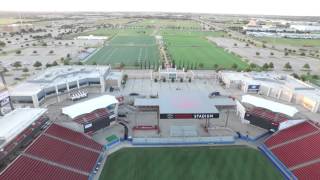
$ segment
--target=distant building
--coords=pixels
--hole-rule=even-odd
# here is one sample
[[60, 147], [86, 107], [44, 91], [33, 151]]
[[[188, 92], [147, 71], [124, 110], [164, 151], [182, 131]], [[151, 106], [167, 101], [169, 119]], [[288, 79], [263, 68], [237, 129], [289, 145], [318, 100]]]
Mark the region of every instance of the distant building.
[[272, 73], [264, 73], [266, 72], [258, 73], [254, 72], [248, 73], [222, 71], [224, 72], [220, 72], [220, 80], [225, 84], [226, 88], [237, 88], [241, 89], [244, 93], [251, 93], [263, 95], [274, 98], [301, 105], [310, 111], [316, 113], [320, 111], [320, 90], [306, 83], [296, 79], [289, 75]]
[[32, 105], [35, 107], [39, 107], [40, 104], [46, 99], [53, 96], [58, 96], [70, 93], [70, 92], [85, 88], [94, 88], [94, 91], [104, 93], [107, 88], [111, 87], [116, 88], [120, 88], [122, 77], [122, 72], [111, 72], [111, 66], [90, 66], [60, 66], [52, 67], [47, 69], [41, 73], [26, 81], [10, 89], [9, 91], [12, 102], [18, 104], [23, 104]]

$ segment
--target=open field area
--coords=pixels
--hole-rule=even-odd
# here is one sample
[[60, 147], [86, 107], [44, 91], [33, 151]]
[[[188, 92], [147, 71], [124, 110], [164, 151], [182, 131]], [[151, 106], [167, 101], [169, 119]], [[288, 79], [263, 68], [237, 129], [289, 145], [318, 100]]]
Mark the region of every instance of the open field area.
[[269, 180], [283, 179], [280, 173], [259, 151], [245, 147], [184, 147], [180, 148], [133, 148], [123, 149], [110, 155], [100, 177], [100, 180], [152, 180], [181, 180], [200, 180], [217, 179], [221, 180], [240, 179], [252, 180], [261, 179], [271, 179]]
[[102, 36], [106, 36], [111, 37], [115, 35], [124, 36], [141, 35], [139, 36], [145, 35], [149, 35], [154, 31], [151, 29], [112, 29], [103, 28], [92, 31], [85, 32], [83, 33], [79, 33], [73, 36], [89, 35]]
[[87, 63], [90, 64], [96, 63], [99, 64], [118, 64], [122, 63], [126, 66], [132, 67], [133, 66], [147, 66], [154, 67], [159, 64], [159, 52], [155, 40], [152, 36], [116, 36], [106, 45], [90, 58]]
[[[194, 33], [190, 35], [185, 35], [185, 33], [173, 35], [169, 35], [164, 33], [164, 40], [166, 44], [168, 51], [171, 56], [172, 60], [174, 60], [177, 66], [184, 64], [186, 66], [188, 64], [192, 65], [197, 64], [201, 68], [208, 69], [212, 69], [215, 64], [223, 68], [231, 68], [233, 64], [236, 64], [239, 69], [245, 68], [247, 64], [241, 60], [238, 56], [228, 53], [224, 49], [219, 47], [212, 43], [208, 42], [205, 37], [205, 36], [210, 34], [215, 35], [213, 32], [209, 32], [205, 34], [198, 33]], [[219, 32], [216, 36], [220, 36], [223, 34]]]
[[0, 18], [0, 25], [5, 25], [14, 23], [18, 22], [18, 19], [10, 18]]
[[[216, 37], [208, 37], [208, 39], [216, 43], [220, 47], [222, 47], [231, 51], [250, 61], [250, 63], [254, 63], [262, 67], [264, 63], [268, 63], [272, 62], [274, 65], [274, 70], [278, 72], [283, 72], [285, 64], [289, 62], [292, 67], [290, 73], [294, 72], [300, 74], [306, 72], [301, 71], [305, 63], [310, 65], [310, 69], [312, 73], [319, 74], [320, 61], [317, 59], [309, 57], [290, 54], [285, 56], [283, 52], [278, 51], [266, 48], [258, 47], [250, 45], [251, 46], [246, 46], [246, 43], [236, 40], [228, 38]], [[258, 51], [259, 55], [255, 55]], [[235, 43], [238, 46], [234, 46]]]
[[150, 26], [156, 26], [166, 28], [182, 28], [198, 29], [201, 27], [199, 23], [195, 21], [191, 20], [184, 20], [166, 19], [144, 19], [144, 20], [138, 23], [134, 24], [134, 26], [141, 26], [145, 27]]
[[277, 45], [282, 45], [299, 46], [304, 46], [308, 47], [309, 46], [313, 46], [320, 47], [320, 40], [318, 39], [298, 39], [280, 38], [273, 38], [265, 37], [263, 38], [256, 38], [259, 40], [270, 44]]

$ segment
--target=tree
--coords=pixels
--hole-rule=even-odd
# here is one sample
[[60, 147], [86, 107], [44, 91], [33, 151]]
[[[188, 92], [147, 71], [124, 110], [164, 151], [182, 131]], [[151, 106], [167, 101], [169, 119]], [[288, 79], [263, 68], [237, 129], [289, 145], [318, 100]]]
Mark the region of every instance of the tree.
[[275, 54], [272, 52], [270, 52], [270, 56], [273, 56]]
[[257, 67], [257, 65], [253, 63], [250, 63], [249, 67], [253, 69]]
[[17, 50], [16, 53], [17, 55], [21, 54], [21, 50]]
[[237, 43], [234, 43], [235, 48], [237, 45]]
[[287, 56], [290, 54], [287, 52], [285, 52], [284, 55]]
[[37, 51], [35, 50], [34, 49], [33, 54], [37, 54]]
[[29, 72], [29, 69], [25, 67], [24, 69], [23, 67], [23, 72]]
[[260, 52], [256, 52], [256, 56], [259, 56], [260, 54]]
[[238, 67], [239, 66], [235, 63], [233, 63], [231, 67], [233, 69], [237, 69]]
[[22, 67], [21, 62], [19, 61], [17, 61], [13, 63], [12, 66], [16, 68]]
[[5, 47], [6, 43], [2, 41], [0, 41], [0, 47]]
[[289, 70], [293, 69], [292, 68], [292, 67], [288, 61], [284, 66], [284, 69]]
[[298, 74], [294, 73], [293, 73], [290, 75], [297, 79], [300, 79]]
[[97, 65], [97, 62], [93, 62], [92, 65]]
[[216, 69], [220, 66], [218, 64], [214, 64], [213, 67], [215, 69]]
[[38, 61], [37, 61], [33, 64], [34, 65], [32, 66], [37, 68], [42, 66], [42, 63]]
[[55, 60], [52, 64], [52, 66], [57, 66], [58, 64]]
[[201, 70], [204, 66], [204, 64], [203, 63], [199, 63], [199, 68], [201, 68]]
[[249, 45], [250, 44], [246, 43], [246, 47], [249, 47]]
[[264, 63], [262, 67], [263, 70], [268, 70], [269, 68], [269, 67], [268, 63]]
[[310, 65], [307, 63], [305, 64], [304, 64], [303, 68], [309, 70], [310, 69]]
[[266, 45], [264, 44], [261, 46], [264, 48], [266, 48]]
[[51, 50], [50, 49], [49, 54], [53, 54], [54, 52], [55, 51]]
[[274, 69], [274, 65], [271, 61], [269, 64], [269, 68], [272, 69]]

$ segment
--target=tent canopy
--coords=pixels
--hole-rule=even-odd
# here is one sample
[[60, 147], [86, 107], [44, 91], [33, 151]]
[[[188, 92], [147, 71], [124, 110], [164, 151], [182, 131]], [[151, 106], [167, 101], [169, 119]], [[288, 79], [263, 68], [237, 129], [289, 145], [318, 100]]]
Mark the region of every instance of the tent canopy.
[[118, 102], [118, 101], [115, 97], [115, 96], [108, 95], [105, 95], [98, 97], [82, 102], [69, 106], [62, 108], [62, 113], [67, 115], [72, 119], [76, 117], [84, 114], [89, 113], [93, 111], [101, 108], [105, 108], [109, 106], [110, 105], [119, 103]]
[[258, 97], [250, 95], [243, 95], [242, 97], [242, 101], [243, 103], [247, 103], [252, 105], [270, 110], [274, 112], [278, 112], [292, 117], [299, 111], [294, 107], [290, 106], [280, 103], [268, 100]]

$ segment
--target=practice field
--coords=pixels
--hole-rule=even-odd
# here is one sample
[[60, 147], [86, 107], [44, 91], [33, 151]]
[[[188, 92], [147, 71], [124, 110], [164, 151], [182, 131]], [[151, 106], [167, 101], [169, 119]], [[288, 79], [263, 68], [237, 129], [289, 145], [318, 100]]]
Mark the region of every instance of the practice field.
[[157, 45], [156, 46], [155, 39], [151, 36], [115, 36], [112, 40], [96, 53], [85, 63], [90, 64], [107, 64], [118, 65], [122, 63], [127, 67], [134, 67], [140, 66], [153, 68], [159, 65], [159, 61], [160, 57]]
[[237, 56], [233, 54], [227, 52], [222, 48], [219, 47], [214, 44], [209, 42], [204, 36], [200, 35], [165, 35], [164, 38], [168, 51], [171, 56], [172, 60], [174, 60], [177, 67], [182, 66], [186, 67], [187, 65], [191, 66], [197, 66], [202, 69], [212, 69], [216, 64], [220, 67], [230, 69], [236, 63], [237, 69], [243, 69], [248, 65]]
[[283, 178], [279, 171], [257, 150], [245, 147], [182, 147], [176, 148], [131, 148], [123, 149], [109, 156], [100, 176], [99, 180], [217, 180], [263, 180], [261, 179], [270, 180], [284, 179]]
[[201, 28], [200, 23], [195, 21], [191, 20], [166, 19], [145, 19], [141, 21], [131, 25], [136, 26], [141, 26], [145, 27], [152, 26], [158, 26], [164, 28], [182, 28], [199, 29]]

